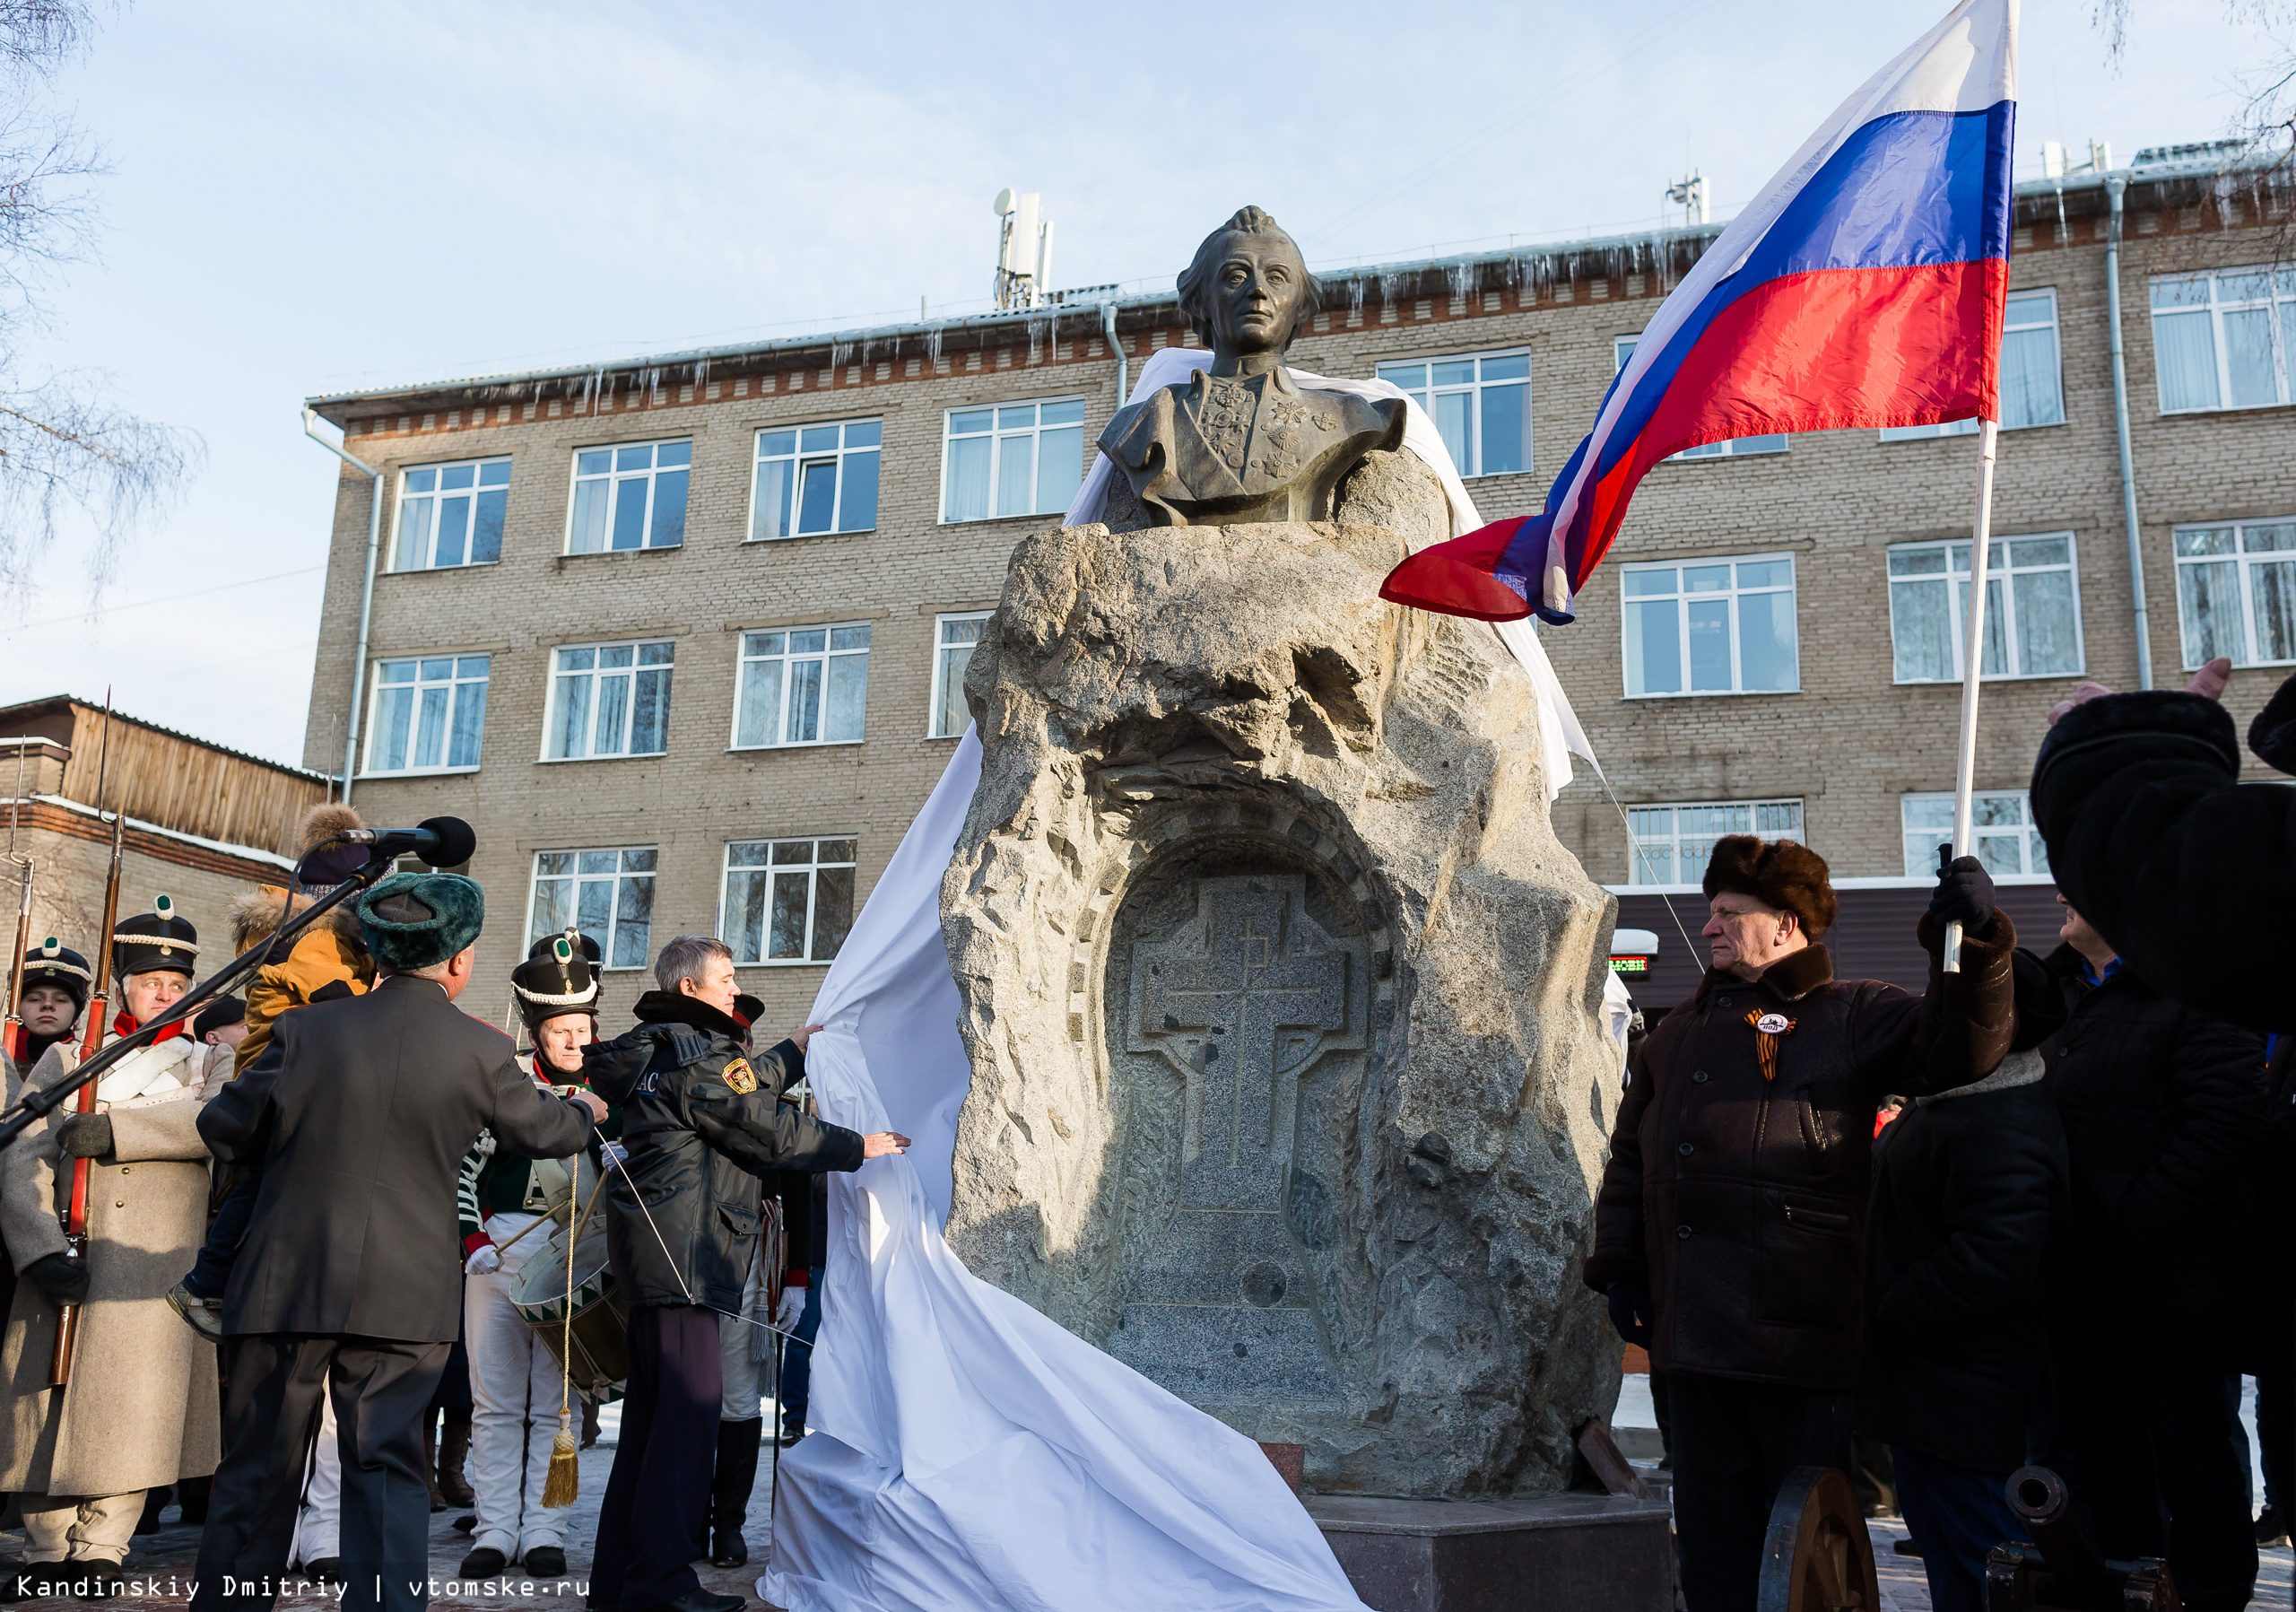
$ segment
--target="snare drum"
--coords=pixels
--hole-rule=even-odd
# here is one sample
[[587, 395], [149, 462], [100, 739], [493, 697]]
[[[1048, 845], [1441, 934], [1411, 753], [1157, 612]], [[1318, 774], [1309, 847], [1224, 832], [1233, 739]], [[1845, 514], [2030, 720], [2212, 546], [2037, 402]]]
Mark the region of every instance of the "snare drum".
[[[574, 1255], [570, 1376], [571, 1386], [596, 1404], [620, 1400], [631, 1368], [627, 1339], [628, 1307], [614, 1294], [614, 1280], [609, 1267], [604, 1224], [601, 1216], [587, 1227]], [[522, 1265], [511, 1296], [514, 1308], [564, 1365], [561, 1348], [567, 1338], [568, 1293], [567, 1227], [555, 1226], [542, 1250]]]

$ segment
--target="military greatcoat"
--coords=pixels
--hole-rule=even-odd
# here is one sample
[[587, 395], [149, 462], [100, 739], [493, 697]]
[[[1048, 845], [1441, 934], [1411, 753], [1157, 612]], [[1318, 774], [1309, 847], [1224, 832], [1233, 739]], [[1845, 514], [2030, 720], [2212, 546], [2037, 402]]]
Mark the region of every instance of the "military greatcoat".
[[[98, 1106], [111, 1118], [115, 1150], [91, 1163], [88, 1207], [90, 1296], [81, 1311], [69, 1385], [58, 1390], [48, 1383], [57, 1314], [32, 1282], [19, 1282], [0, 1348], [0, 1383], [8, 1399], [0, 1418], [0, 1491], [61, 1495], [117, 1496], [213, 1473], [221, 1453], [216, 1355], [165, 1302], [164, 1294], [191, 1268], [206, 1231], [211, 1156], [196, 1127], [200, 1110], [230, 1076], [231, 1059], [177, 1037], [130, 1058], [164, 1059], [168, 1070], [147, 1094]], [[54, 1134], [74, 1110], [69, 1102], [0, 1155], [0, 1229], [18, 1271], [66, 1246], [58, 1209], [69, 1198], [73, 1171]], [[44, 1088], [77, 1067], [76, 1047], [59, 1042], [35, 1067], [29, 1084]]]

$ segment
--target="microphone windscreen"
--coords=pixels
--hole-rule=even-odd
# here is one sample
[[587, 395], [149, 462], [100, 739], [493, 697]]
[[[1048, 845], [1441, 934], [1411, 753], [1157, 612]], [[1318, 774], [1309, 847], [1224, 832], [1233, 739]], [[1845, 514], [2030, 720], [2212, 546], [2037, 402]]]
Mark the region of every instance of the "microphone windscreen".
[[467, 823], [457, 817], [442, 816], [427, 820], [418, 826], [437, 836], [438, 843], [435, 854], [426, 858], [433, 867], [456, 867], [466, 863], [474, 852], [476, 842], [474, 832]]

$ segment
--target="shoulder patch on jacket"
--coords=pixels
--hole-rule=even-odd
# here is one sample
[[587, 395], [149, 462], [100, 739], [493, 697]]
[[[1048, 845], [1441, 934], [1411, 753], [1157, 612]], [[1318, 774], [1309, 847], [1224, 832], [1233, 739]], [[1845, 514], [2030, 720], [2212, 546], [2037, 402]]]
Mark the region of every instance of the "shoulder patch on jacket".
[[757, 1091], [757, 1077], [745, 1058], [737, 1056], [727, 1063], [722, 1072], [722, 1077], [726, 1085], [738, 1094], [748, 1095]]

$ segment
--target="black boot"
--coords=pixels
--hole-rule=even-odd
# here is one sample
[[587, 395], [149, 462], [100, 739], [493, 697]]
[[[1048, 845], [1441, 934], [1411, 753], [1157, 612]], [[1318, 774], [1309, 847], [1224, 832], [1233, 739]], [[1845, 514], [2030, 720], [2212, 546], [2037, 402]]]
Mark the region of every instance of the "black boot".
[[187, 1525], [204, 1525], [212, 1487], [212, 1477], [199, 1477], [182, 1480], [176, 1486], [180, 1509], [180, 1521]]
[[160, 1486], [148, 1490], [142, 1514], [133, 1531], [137, 1537], [156, 1533], [161, 1528], [161, 1512], [173, 1498], [172, 1486]]
[[711, 1564], [721, 1569], [746, 1564], [749, 1554], [742, 1532], [748, 1499], [754, 1485], [763, 1433], [763, 1419], [719, 1423], [716, 1461], [710, 1488]]

